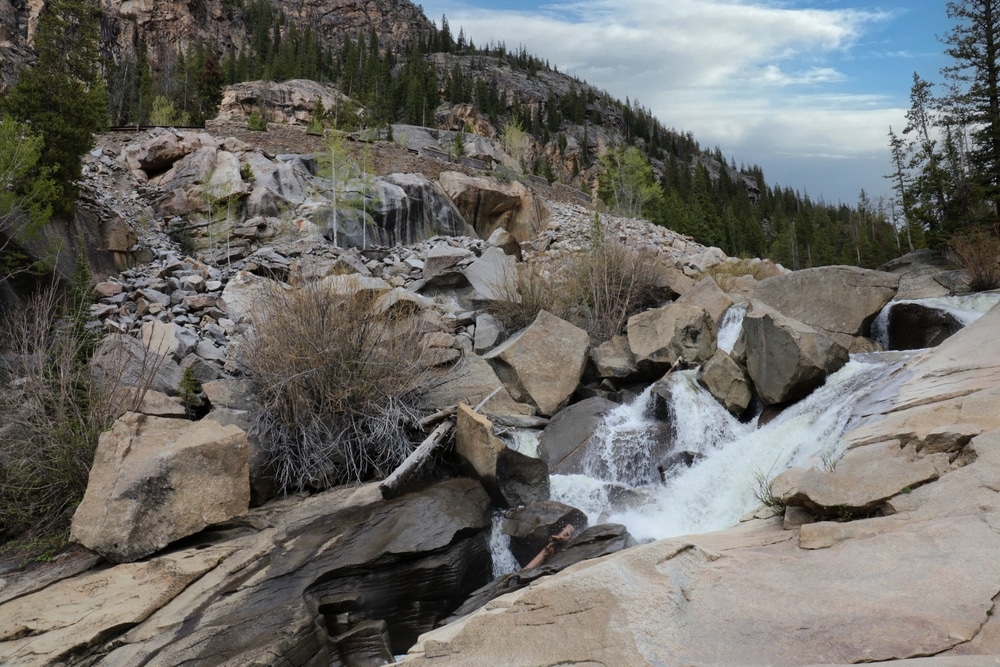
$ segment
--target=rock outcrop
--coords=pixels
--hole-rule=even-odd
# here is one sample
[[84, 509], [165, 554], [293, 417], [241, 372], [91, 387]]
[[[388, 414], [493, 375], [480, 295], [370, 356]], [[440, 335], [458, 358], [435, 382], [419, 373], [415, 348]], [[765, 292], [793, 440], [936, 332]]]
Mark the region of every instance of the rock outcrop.
[[224, 427], [210, 419], [194, 422], [128, 413], [100, 438], [86, 493], [73, 518], [71, 539], [115, 562], [130, 562], [149, 555], [180, 539], [194, 534], [210, 525], [223, 522], [246, 513], [250, 498], [247, 434], [235, 426]]

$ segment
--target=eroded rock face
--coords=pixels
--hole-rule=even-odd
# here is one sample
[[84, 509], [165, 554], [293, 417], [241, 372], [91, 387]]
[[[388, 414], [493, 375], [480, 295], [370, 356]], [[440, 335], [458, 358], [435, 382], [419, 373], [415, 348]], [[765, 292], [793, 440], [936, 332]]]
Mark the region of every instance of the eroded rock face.
[[849, 349], [855, 337], [869, 335], [871, 322], [882, 308], [896, 293], [899, 283], [899, 275], [846, 266], [829, 266], [797, 271], [765, 279], [757, 284], [753, 297], [788, 317], [797, 320], [828, 336]]
[[193, 534], [212, 524], [222, 522], [244, 514], [249, 504], [248, 444], [245, 432], [234, 426], [224, 427], [210, 419], [194, 422], [128, 413], [117, 421], [112, 430], [101, 435], [86, 493], [73, 518], [71, 539], [115, 562], [133, 561], [156, 552], [174, 541]]
[[806, 325], [758, 304], [753, 304], [742, 324], [745, 341], [748, 373], [762, 401], [768, 405], [777, 404], [800, 399], [822, 384], [826, 377], [846, 364], [849, 358], [847, 349], [830, 338]]
[[525, 185], [517, 181], [505, 184], [490, 177], [476, 177], [457, 172], [442, 172], [438, 180], [445, 192], [455, 204], [467, 222], [472, 225], [481, 238], [487, 238], [497, 229], [505, 229], [521, 242], [533, 240], [544, 217], [544, 209]]

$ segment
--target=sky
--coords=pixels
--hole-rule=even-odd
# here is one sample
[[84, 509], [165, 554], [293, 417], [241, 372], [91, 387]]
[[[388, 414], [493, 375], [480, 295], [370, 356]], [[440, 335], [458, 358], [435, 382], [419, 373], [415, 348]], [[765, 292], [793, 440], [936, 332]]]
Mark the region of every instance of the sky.
[[903, 129], [914, 71], [930, 82], [941, 82], [940, 69], [949, 63], [940, 39], [951, 29], [944, 0], [888, 0], [882, 3], [851, 0], [572, 0], [487, 2], [483, 0], [423, 0], [424, 13], [439, 25], [444, 14], [454, 36], [461, 27], [477, 46], [503, 41], [510, 51], [521, 46], [561, 70], [605, 90], [623, 101], [628, 98], [650, 109], [666, 127], [691, 133], [704, 149], [718, 148], [737, 163], [761, 165], [768, 184], [794, 188], [816, 200], [855, 204], [862, 188], [873, 198], [889, 194], [890, 184], [883, 176], [891, 171], [887, 137], [890, 124], [898, 134]]

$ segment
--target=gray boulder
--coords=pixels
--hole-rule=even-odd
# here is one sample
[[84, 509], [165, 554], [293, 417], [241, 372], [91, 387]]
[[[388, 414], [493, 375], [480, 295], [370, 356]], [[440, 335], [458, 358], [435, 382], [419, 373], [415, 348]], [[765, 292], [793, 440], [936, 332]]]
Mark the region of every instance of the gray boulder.
[[732, 298], [720, 288], [713, 278], [707, 277], [700, 281], [678, 298], [676, 303], [689, 304], [703, 307], [708, 312], [717, 331], [725, 313], [734, 302]]
[[823, 383], [826, 377], [846, 364], [849, 359], [848, 349], [825, 335], [798, 321], [782, 315], [755, 302], [744, 319], [743, 331], [746, 348], [747, 371], [762, 401], [768, 405], [797, 400], [805, 396]]
[[870, 336], [870, 325], [882, 307], [895, 296], [899, 283], [899, 275], [848, 266], [828, 266], [797, 271], [765, 279], [757, 284], [753, 297], [788, 317], [797, 320], [828, 336], [849, 349], [857, 336]]
[[572, 526], [575, 533], [579, 533], [588, 527], [588, 520], [585, 514], [578, 509], [557, 501], [544, 501], [507, 511], [503, 525], [503, 532], [511, 538], [510, 543], [511, 552], [522, 566], [527, 565], [548, 543], [551, 537], [558, 534], [567, 526]]
[[371, 212], [376, 224], [377, 243], [386, 246], [393, 246], [397, 244], [410, 245], [437, 235], [448, 236], [467, 236], [476, 238], [475, 230], [468, 225], [440, 187], [420, 174], [403, 174], [397, 173], [375, 180], [375, 206]]
[[490, 247], [485, 250], [482, 255], [466, 268], [463, 273], [475, 290], [479, 300], [489, 301], [508, 300], [516, 289], [516, 259], [497, 247]]
[[885, 307], [890, 310], [884, 315], [887, 319], [886, 329], [889, 350], [904, 350], [921, 349], [936, 346], [963, 328], [964, 324], [950, 312], [916, 303], [891, 303]]
[[177, 540], [195, 533], [210, 525], [228, 520], [245, 513], [249, 506], [248, 449], [246, 433], [235, 426], [224, 427], [210, 419], [194, 422], [128, 413], [117, 421], [111, 430], [101, 435], [86, 493], [73, 518], [70, 539], [115, 562], [130, 562], [149, 555]]
[[587, 454], [587, 445], [606, 413], [618, 406], [613, 401], [598, 397], [592, 397], [574, 404], [558, 412], [544, 429], [540, 437], [538, 449], [539, 456], [544, 460], [553, 474], [567, 475], [584, 473], [584, 466]]

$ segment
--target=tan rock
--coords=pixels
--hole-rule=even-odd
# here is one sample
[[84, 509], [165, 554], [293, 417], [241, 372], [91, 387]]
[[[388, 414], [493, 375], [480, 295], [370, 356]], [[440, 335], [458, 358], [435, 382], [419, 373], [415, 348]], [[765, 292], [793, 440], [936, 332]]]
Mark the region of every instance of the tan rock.
[[111, 430], [101, 435], [86, 493], [73, 518], [71, 539], [115, 562], [133, 561], [155, 552], [176, 540], [246, 512], [249, 504], [248, 446], [246, 433], [235, 426], [222, 427], [216, 422], [208, 420], [193, 422], [128, 413], [117, 421]]
[[716, 347], [716, 335], [710, 314], [702, 306], [675, 303], [661, 308], [649, 310], [629, 318], [627, 326], [628, 344], [634, 354], [639, 368], [654, 373], [661, 373], [671, 366], [680, 358], [695, 363], [706, 361], [714, 354]]
[[799, 321], [829, 336], [845, 347], [850, 347], [853, 337], [867, 334], [866, 328], [885, 304], [894, 297], [899, 283], [899, 276], [892, 274], [846, 266], [830, 266], [797, 271], [763, 280], [757, 284], [753, 297], [788, 317]]
[[719, 350], [700, 368], [698, 375], [698, 382], [703, 386], [730, 412], [735, 415], [741, 415], [746, 412], [752, 399], [751, 387], [745, 371], [723, 350]]
[[142, 622], [177, 596], [192, 582], [214, 567], [227, 555], [224, 550], [214, 549], [206, 551], [166, 556], [141, 563], [130, 563], [83, 574], [77, 577], [58, 582], [40, 591], [4, 604], [2, 610], [3, 622], [0, 626], [0, 663], [8, 667], [42, 665], [69, 664], [77, 653], [103, 640], [110, 629], [132, 626]]
[[545, 311], [541, 311], [531, 325], [515, 335], [484, 356], [498, 366], [498, 374], [505, 379], [508, 387], [515, 386], [514, 391], [521, 393], [537, 406], [542, 415], [551, 416], [565, 405], [576, 389], [583, 375], [589, 348], [589, 336], [585, 331]]
[[675, 302], [700, 306], [708, 312], [717, 331], [725, 313], [734, 302], [732, 298], [718, 287], [714, 279], [708, 276], [697, 283]]
[[[432, 385], [422, 397], [422, 405], [427, 409], [435, 410], [444, 409], [460, 403], [465, 403], [475, 406], [492, 394], [492, 398], [484, 405], [483, 411], [493, 415], [521, 416], [536, 414], [533, 406], [515, 401], [504, 387], [502, 382], [488, 362], [478, 355], [468, 354], [461, 362], [451, 369], [441, 382]], [[498, 388], [500, 392], [493, 394]]]
[[637, 368], [635, 356], [630, 349], [627, 337], [623, 336], [616, 336], [591, 350], [591, 356], [599, 376], [603, 378], [626, 378], [636, 374]]
[[459, 404], [455, 437], [455, 452], [471, 469], [475, 478], [479, 479], [491, 494], [497, 493], [497, 460], [506, 447], [505, 443], [493, 435], [493, 424], [486, 416], [476, 413], [468, 405]]
[[534, 240], [545, 216], [544, 208], [525, 185], [517, 181], [503, 183], [491, 177], [471, 176], [458, 172], [447, 171], [440, 174], [439, 181], [442, 188], [455, 204], [465, 220], [474, 227], [480, 237], [487, 238], [498, 228], [506, 229], [519, 242]]

